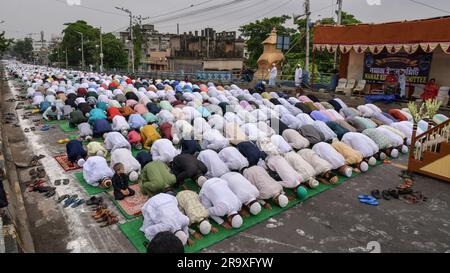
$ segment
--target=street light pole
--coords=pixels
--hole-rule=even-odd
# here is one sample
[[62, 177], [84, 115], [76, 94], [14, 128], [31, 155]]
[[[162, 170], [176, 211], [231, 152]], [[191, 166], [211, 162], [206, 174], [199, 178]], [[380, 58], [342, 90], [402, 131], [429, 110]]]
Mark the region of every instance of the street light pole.
[[84, 36], [82, 32], [79, 32], [77, 31], [75, 32], [81, 35], [81, 45], [82, 61], [82, 71], [86, 70], [85, 69], [85, 65], [84, 52]]
[[65, 58], [66, 66], [66, 70], [68, 70], [68, 57], [67, 46], [65, 49]]
[[306, 72], [309, 72], [309, 67], [310, 49], [310, 27], [309, 23], [310, 15], [310, 2], [309, 0], [305, 0], [305, 5], [306, 25], [306, 43], [305, 56], [305, 68]]
[[[342, 8], [343, 0], [337, 0], [338, 8], [338, 12], [337, 25], [341, 25], [342, 23]], [[335, 70], [337, 68], [338, 58], [338, 51], [339, 49], [337, 48], [334, 54], [334, 66]]]
[[125, 8], [116, 7], [116, 9], [120, 10], [128, 14], [130, 19], [130, 24], [129, 28], [130, 30], [131, 50], [130, 48], [131, 54], [131, 63], [132, 71], [133, 75], [135, 71], [134, 56], [134, 47], [132, 23], [133, 16], [131, 11]]
[[103, 60], [104, 56], [103, 52], [102, 35], [102, 29], [100, 26], [100, 72], [103, 73]]

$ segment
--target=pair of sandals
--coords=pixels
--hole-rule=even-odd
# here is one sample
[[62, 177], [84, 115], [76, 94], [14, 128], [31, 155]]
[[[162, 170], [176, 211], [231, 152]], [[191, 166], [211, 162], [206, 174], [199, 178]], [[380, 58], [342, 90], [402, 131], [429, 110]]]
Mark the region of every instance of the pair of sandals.
[[61, 184], [66, 185], [68, 185], [70, 181], [69, 179], [57, 179], [59, 180], [55, 180], [54, 185], [56, 186], [60, 186]]
[[92, 216], [96, 221], [98, 223], [103, 223], [99, 226], [101, 227], [105, 227], [116, 224], [119, 220], [118, 217], [113, 214], [113, 212], [112, 212], [105, 207], [107, 206], [99, 206], [95, 212]]
[[40, 166], [35, 169], [31, 169], [29, 172], [29, 176], [30, 175], [32, 179], [41, 178], [41, 179], [45, 177], [46, 175], [45, 169], [41, 166]]
[[378, 200], [374, 197], [370, 195], [359, 195], [358, 198], [361, 203], [373, 206], [378, 206], [379, 204]]
[[59, 198], [58, 198], [57, 202], [60, 203], [63, 201], [64, 201], [64, 203], [63, 207], [66, 208], [70, 206], [70, 207], [75, 208], [85, 203], [85, 200], [81, 198], [80, 197], [79, 199], [77, 194], [75, 194], [71, 196], [66, 194], [67, 195], [64, 195]]
[[30, 161], [29, 166], [32, 167], [40, 165], [40, 164], [39, 160], [45, 157], [44, 155], [41, 155], [37, 156], [33, 156]]
[[372, 196], [378, 200], [382, 199], [387, 200], [391, 200], [392, 198], [397, 199], [399, 199], [399, 194], [397, 190], [391, 189], [387, 189], [389, 190], [384, 190], [380, 192], [379, 190], [374, 190], [371, 192], [371, 196]]

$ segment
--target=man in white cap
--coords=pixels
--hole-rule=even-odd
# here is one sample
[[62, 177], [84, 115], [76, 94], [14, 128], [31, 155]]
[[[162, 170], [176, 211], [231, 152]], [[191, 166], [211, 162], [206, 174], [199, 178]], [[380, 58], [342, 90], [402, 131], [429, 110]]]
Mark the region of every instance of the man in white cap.
[[377, 162], [374, 155], [380, 151], [376, 143], [371, 139], [365, 135], [360, 133], [352, 132], [347, 132], [343, 137], [341, 141], [346, 144], [350, 146], [354, 149], [362, 153], [367, 162], [370, 166], [374, 166]]
[[258, 189], [259, 193], [258, 199], [260, 203], [264, 205], [264, 207], [270, 209], [270, 204], [264, 201], [270, 199], [276, 204], [281, 207], [286, 207], [289, 201], [286, 195], [284, 194], [282, 185], [276, 181], [269, 175], [265, 169], [259, 166], [254, 166], [244, 170], [243, 174], [246, 179]]
[[208, 171], [205, 176], [209, 178], [216, 177], [220, 177], [224, 174], [229, 172], [230, 171], [226, 164], [220, 159], [219, 155], [215, 151], [211, 150], [203, 150], [198, 154], [197, 159], [199, 160], [207, 167]]
[[87, 152], [88, 156], [101, 156], [106, 158], [107, 154], [107, 151], [101, 143], [96, 141], [92, 141], [88, 143], [87, 148]]
[[325, 142], [321, 142], [316, 144], [312, 147], [312, 150], [322, 158], [327, 161], [331, 164], [333, 170], [338, 170], [340, 174], [341, 174], [347, 177], [351, 177], [353, 172], [352, 168], [346, 165], [346, 162], [344, 157], [339, 153], [329, 144]]
[[103, 135], [105, 148], [112, 153], [115, 149], [123, 148], [127, 149], [131, 151], [131, 146], [129, 142], [127, 140], [121, 133], [117, 132], [110, 132]]
[[179, 210], [177, 199], [172, 195], [161, 193], [149, 199], [144, 205], [142, 209], [142, 213], [144, 218], [142, 227], [139, 229], [144, 233], [146, 238], [151, 241], [156, 234], [165, 231], [169, 231], [179, 238], [183, 245], [190, 244], [193, 242], [189, 240], [189, 218]]
[[227, 166], [229, 170], [234, 171], [240, 171], [249, 166], [249, 163], [247, 159], [234, 147], [226, 147], [219, 152], [219, 157]]
[[229, 142], [227, 138], [224, 137], [221, 133], [221, 132], [216, 129], [210, 129], [206, 131], [205, 131], [202, 138], [201, 147], [204, 149], [211, 149], [217, 151], [219, 151], [224, 148], [228, 146], [229, 146]]
[[277, 74], [278, 73], [277, 68], [275, 63], [273, 63], [272, 66], [271, 70], [270, 68], [269, 81], [269, 86], [275, 86]]
[[284, 155], [284, 157], [291, 167], [300, 175], [301, 179], [301, 181], [305, 181], [307, 185], [311, 188], [315, 188], [319, 186], [319, 182], [315, 179], [315, 171], [313, 167], [298, 154], [296, 152], [292, 151]]
[[141, 169], [141, 166], [139, 162], [133, 156], [130, 150], [124, 148], [120, 148], [115, 150], [111, 153], [111, 161], [110, 165], [111, 169], [118, 163], [122, 163], [124, 167], [124, 172], [128, 175], [131, 182], [135, 182], [138, 180]]
[[86, 161], [82, 159], [79, 160], [78, 163], [79, 166], [83, 167], [83, 176], [87, 183], [92, 186], [96, 187], [105, 188], [109, 188], [112, 184], [111, 178], [113, 177], [114, 173], [108, 165], [106, 160], [104, 157], [96, 156], [90, 156]]
[[[242, 204], [238, 197], [230, 189], [226, 181], [219, 178], [212, 178], [205, 181], [205, 179], [199, 179], [198, 183], [201, 188], [199, 195], [200, 202], [207, 208], [212, 219], [227, 229], [241, 227], [243, 220], [241, 216], [237, 213], [241, 210]], [[226, 216], [226, 220], [221, 218]]]
[[303, 77], [303, 71], [301, 65], [302, 64], [297, 64], [297, 67], [295, 71], [295, 86], [297, 87], [301, 87], [301, 85]]
[[261, 211], [261, 207], [260, 203], [258, 203], [257, 199], [259, 195], [259, 192], [257, 188], [247, 180], [244, 176], [239, 173], [235, 172], [231, 172], [224, 175], [220, 178], [228, 182], [228, 186], [231, 190], [239, 199], [244, 206], [249, 209], [250, 213], [253, 215], [258, 215]]
[[197, 229], [202, 235], [206, 235], [211, 232], [215, 233], [219, 229], [212, 227], [208, 219], [209, 217], [209, 212], [201, 203], [199, 199], [199, 195], [195, 192], [190, 190], [184, 190], [179, 192], [176, 196], [179, 206], [180, 210], [189, 218], [190, 224], [191, 232], [196, 239], [201, 239], [197, 232]]
[[127, 136], [129, 129], [130, 131], [130, 126], [124, 117], [120, 115], [116, 115], [112, 120], [112, 130], [115, 131], [120, 132], [123, 134], [121, 135]]
[[153, 160], [157, 160], [167, 164], [168, 163], [172, 162], [173, 158], [181, 153], [181, 151], [175, 148], [170, 140], [166, 139], [157, 139], [153, 144], [150, 151], [152, 155]]

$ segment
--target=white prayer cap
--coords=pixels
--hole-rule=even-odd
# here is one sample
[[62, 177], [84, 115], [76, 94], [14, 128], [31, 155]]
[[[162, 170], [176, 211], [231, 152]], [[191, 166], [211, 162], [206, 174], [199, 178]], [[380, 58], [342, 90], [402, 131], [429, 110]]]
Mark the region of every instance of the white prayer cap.
[[211, 229], [211, 223], [210, 225], [209, 221], [205, 220], [201, 222], [199, 226], [200, 232], [204, 235], [206, 235], [210, 233]]
[[175, 232], [175, 234], [174, 234], [182, 243], [184, 245], [187, 243], [188, 237], [183, 231], [179, 230], [180, 231]]
[[364, 161], [362, 161], [360, 165], [360, 170], [363, 172], [367, 172], [369, 168], [369, 165]]
[[409, 148], [405, 145], [403, 145], [402, 148], [402, 153], [406, 154], [407, 152], [408, 154]]
[[233, 228], [240, 228], [243, 223], [243, 221], [242, 217], [238, 214], [237, 214], [232, 217], [231, 224]]
[[368, 162], [369, 164], [369, 165], [373, 166], [376, 165], [376, 161], [377, 162], [375, 158], [373, 157], [371, 157]]
[[256, 215], [260, 213], [261, 211], [261, 206], [258, 202], [254, 202], [250, 207], [250, 212], [252, 215]]
[[83, 165], [84, 165], [86, 161], [83, 159], [79, 159], [77, 163], [78, 166], [83, 167]]
[[102, 150], [98, 150], [100, 151], [97, 151], [96, 155], [102, 157], [106, 156], [105, 155], [103, 151]]
[[203, 176], [201, 176], [197, 179], [197, 183], [201, 188], [203, 185], [207, 180], [207, 178]]
[[348, 177], [348, 178], [352, 176], [353, 171], [351, 167], [347, 167], [344, 172], [345, 176]]
[[393, 158], [397, 158], [399, 155], [399, 151], [397, 149], [393, 149], [391, 152], [390, 156]]
[[313, 189], [318, 187], [319, 186], [319, 182], [315, 179], [310, 179], [308, 182], [309, 187]]
[[283, 208], [286, 207], [289, 201], [286, 195], [282, 194], [278, 196], [278, 200], [279, 206]]
[[136, 171], [132, 171], [129, 175], [129, 178], [131, 182], [134, 182], [138, 180], [139, 176], [139, 175]]

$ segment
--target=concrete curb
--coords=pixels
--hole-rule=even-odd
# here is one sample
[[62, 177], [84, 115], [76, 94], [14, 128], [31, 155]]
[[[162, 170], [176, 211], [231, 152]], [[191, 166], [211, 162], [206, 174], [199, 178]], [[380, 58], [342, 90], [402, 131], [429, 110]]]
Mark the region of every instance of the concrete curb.
[[[3, 227], [0, 233], [3, 233], [5, 252], [10, 253], [20, 252], [31, 253], [35, 252], [33, 241], [30, 231], [28, 219], [26, 212], [18, 175], [11, 152], [7, 135], [2, 124], [0, 126], [0, 167], [4, 168], [6, 174], [3, 180], [5, 189], [9, 196], [9, 205], [6, 211], [7, 216], [3, 220]], [[4, 69], [1, 65], [1, 80], [0, 82], [2, 91], [3, 91], [7, 88], [7, 82], [4, 78]], [[3, 95], [7, 93], [1, 91], [0, 100], [4, 107]], [[3, 113], [0, 111], [0, 118], [3, 119]]]

